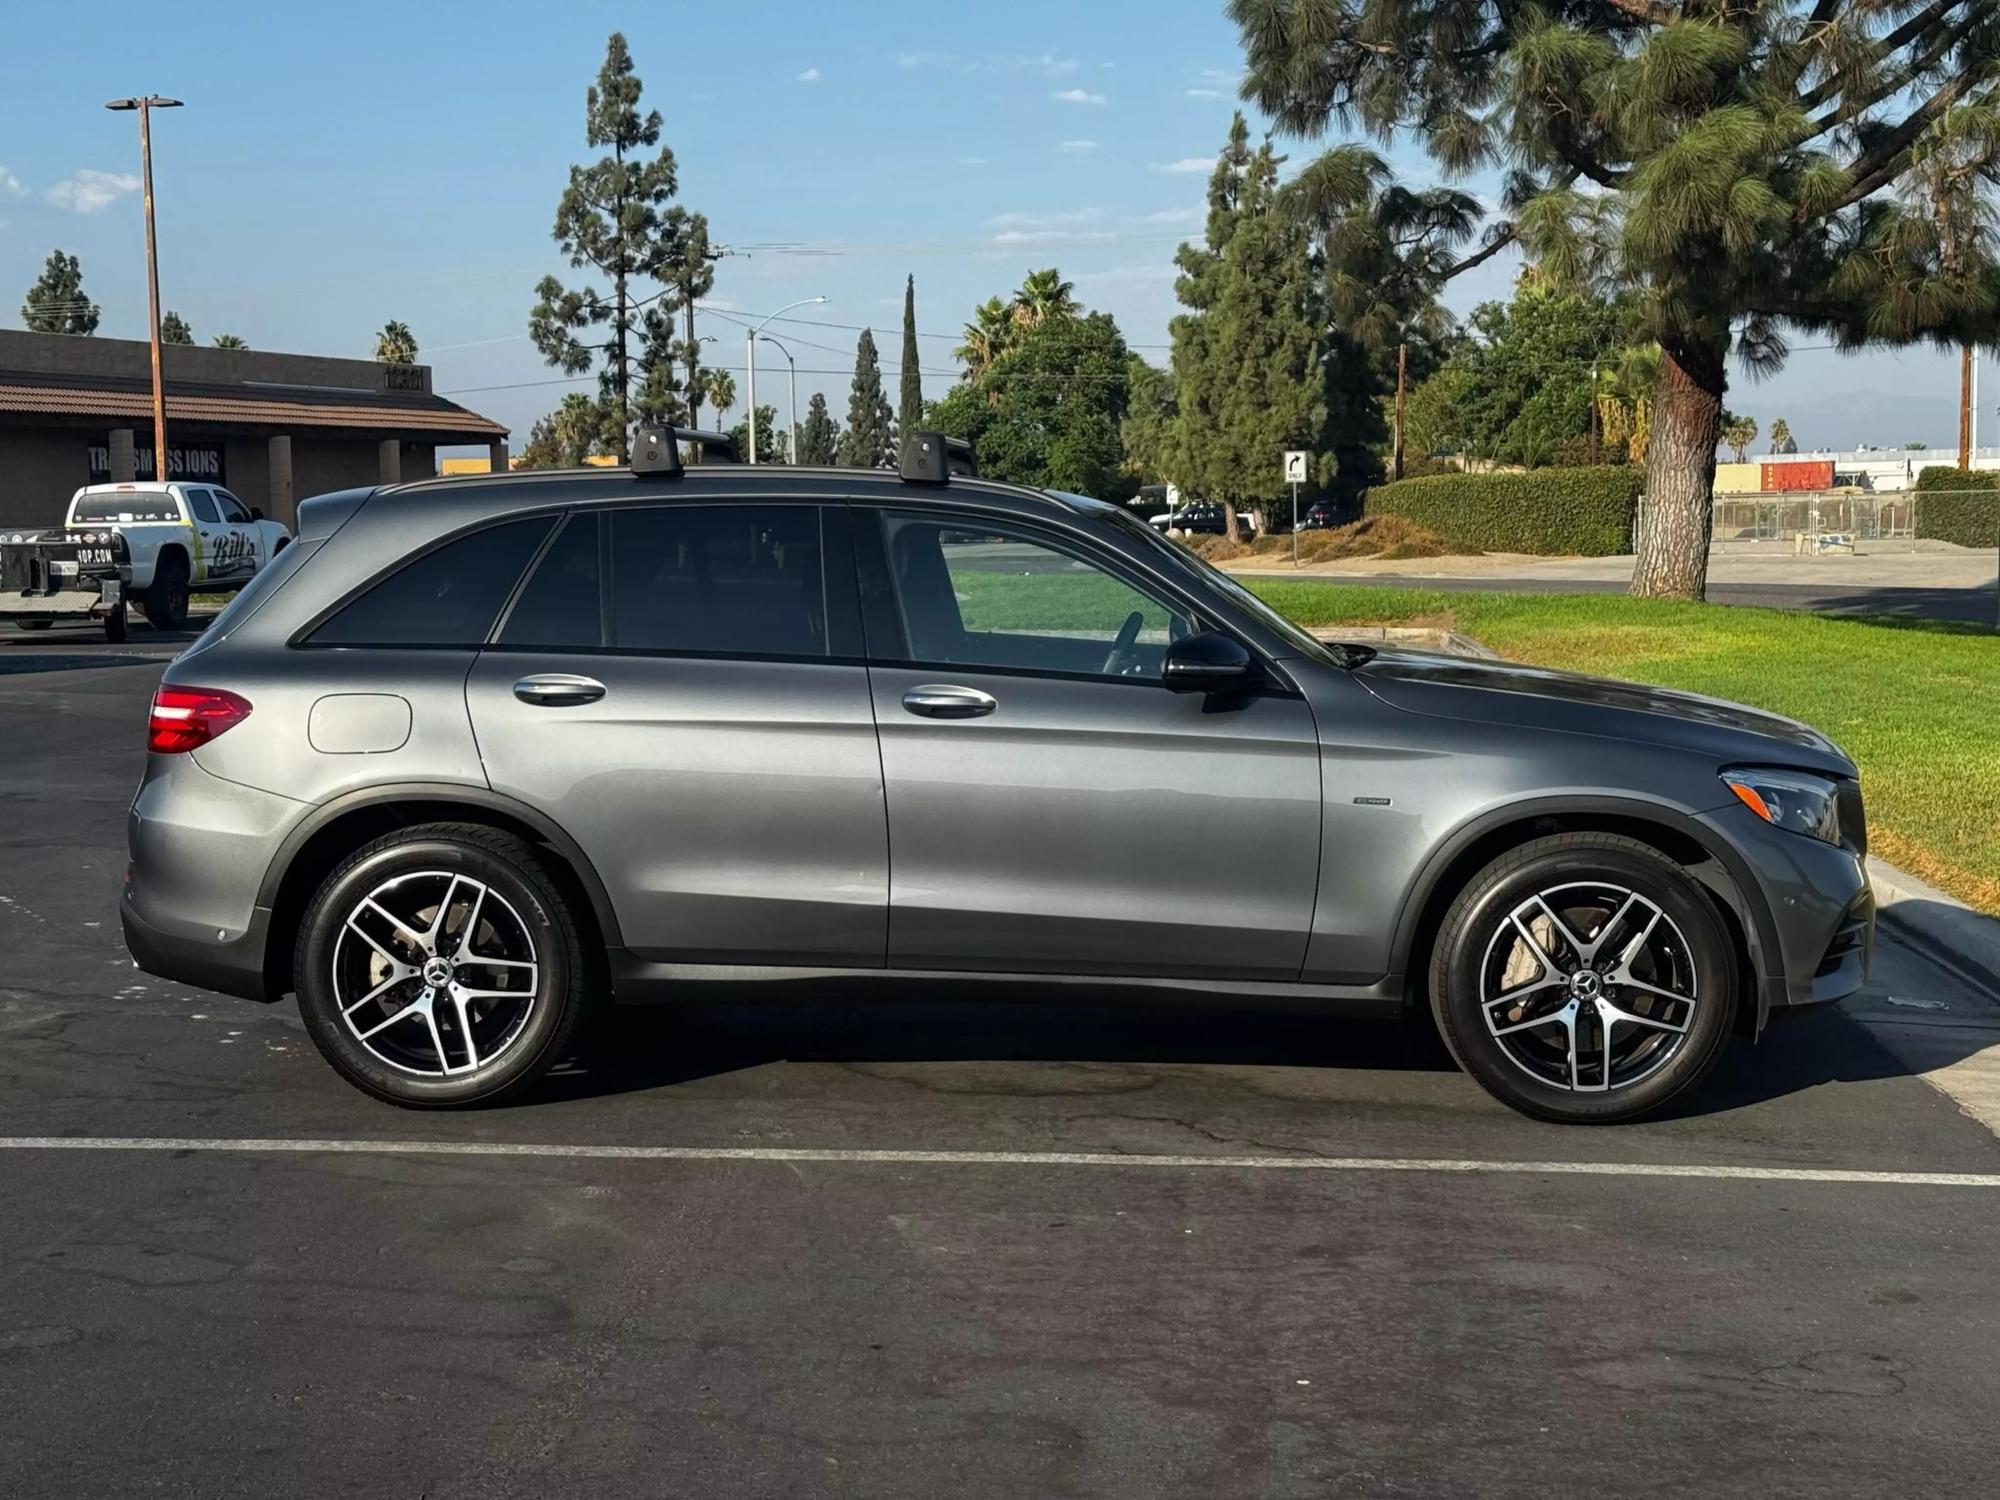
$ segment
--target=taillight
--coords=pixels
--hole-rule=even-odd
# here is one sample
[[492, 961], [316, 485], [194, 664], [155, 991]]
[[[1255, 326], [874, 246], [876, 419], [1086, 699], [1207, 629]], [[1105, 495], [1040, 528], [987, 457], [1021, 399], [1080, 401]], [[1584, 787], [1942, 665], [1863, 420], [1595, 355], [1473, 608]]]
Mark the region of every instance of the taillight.
[[156, 753], [185, 753], [209, 742], [249, 716], [252, 706], [245, 698], [225, 690], [163, 685], [157, 690], [151, 708], [148, 729], [148, 749]]

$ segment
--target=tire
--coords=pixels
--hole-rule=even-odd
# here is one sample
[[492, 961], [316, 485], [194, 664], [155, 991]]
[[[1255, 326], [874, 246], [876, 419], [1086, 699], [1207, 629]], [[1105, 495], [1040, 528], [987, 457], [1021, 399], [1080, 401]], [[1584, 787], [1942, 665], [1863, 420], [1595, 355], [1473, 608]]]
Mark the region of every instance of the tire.
[[105, 640], [109, 643], [116, 644], [125, 642], [128, 636], [129, 615], [127, 606], [121, 599], [105, 617], [103, 626]]
[[1499, 1100], [1534, 1118], [1565, 1123], [1621, 1123], [1653, 1112], [1701, 1081], [1713, 1068], [1733, 1034], [1739, 987], [1737, 953], [1712, 896], [1673, 861], [1646, 844], [1611, 834], [1571, 833], [1535, 840], [1496, 859], [1471, 878], [1446, 913], [1432, 957], [1430, 989], [1439, 1031], [1458, 1064]]
[[142, 606], [150, 625], [159, 630], [178, 630], [186, 626], [189, 598], [189, 567], [185, 558], [176, 553], [160, 561], [156, 569], [154, 580], [143, 595]]
[[[308, 906], [298, 936], [294, 960], [299, 1006], [307, 1031], [327, 1061], [352, 1084], [378, 1099], [411, 1108], [447, 1108], [517, 1097], [569, 1052], [594, 988], [592, 967], [569, 904], [530, 846], [511, 834], [478, 824], [438, 823], [398, 830], [358, 849], [328, 875]], [[471, 1022], [472, 1046], [467, 1048], [460, 1015]], [[428, 945], [420, 922], [437, 931]], [[471, 944], [459, 941], [476, 922]]]
[[53, 621], [49, 620], [24, 620], [18, 622], [19, 628], [25, 631], [43, 631], [51, 628]]

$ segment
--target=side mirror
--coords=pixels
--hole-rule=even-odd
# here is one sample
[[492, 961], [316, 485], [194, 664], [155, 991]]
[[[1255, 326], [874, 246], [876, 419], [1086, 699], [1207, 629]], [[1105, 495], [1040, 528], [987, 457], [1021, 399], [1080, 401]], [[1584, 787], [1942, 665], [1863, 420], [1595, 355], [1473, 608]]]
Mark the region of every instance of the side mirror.
[[252, 521], [261, 521], [265, 519], [265, 516], [261, 509], [254, 506], [250, 508], [249, 514]]
[[1247, 649], [1233, 637], [1220, 632], [1210, 631], [1186, 637], [1169, 646], [1163, 660], [1162, 681], [1172, 691], [1212, 694], [1241, 690], [1254, 682], [1256, 675], [1254, 665]]

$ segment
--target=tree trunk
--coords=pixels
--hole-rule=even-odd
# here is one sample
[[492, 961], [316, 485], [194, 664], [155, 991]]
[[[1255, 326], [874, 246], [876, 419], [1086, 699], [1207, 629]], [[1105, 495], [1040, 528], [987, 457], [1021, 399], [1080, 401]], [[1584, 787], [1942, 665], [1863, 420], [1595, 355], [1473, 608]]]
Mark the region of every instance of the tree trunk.
[[1238, 540], [1238, 513], [1233, 501], [1224, 499], [1223, 503], [1227, 539], [1233, 541]]
[[1713, 519], [1713, 486], [1726, 380], [1727, 339], [1694, 337], [1662, 343], [1662, 370], [1654, 403], [1647, 451], [1643, 524], [1629, 591], [1634, 596], [1703, 600]]

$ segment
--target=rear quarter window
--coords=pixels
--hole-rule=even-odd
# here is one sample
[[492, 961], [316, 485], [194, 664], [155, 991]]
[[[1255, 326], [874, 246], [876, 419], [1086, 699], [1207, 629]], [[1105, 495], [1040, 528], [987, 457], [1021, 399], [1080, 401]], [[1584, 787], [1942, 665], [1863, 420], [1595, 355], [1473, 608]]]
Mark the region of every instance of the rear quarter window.
[[544, 515], [496, 524], [456, 537], [405, 564], [344, 605], [309, 634], [306, 643], [315, 646], [399, 648], [452, 647], [475, 648], [484, 644], [502, 607], [555, 522], [555, 517]]

